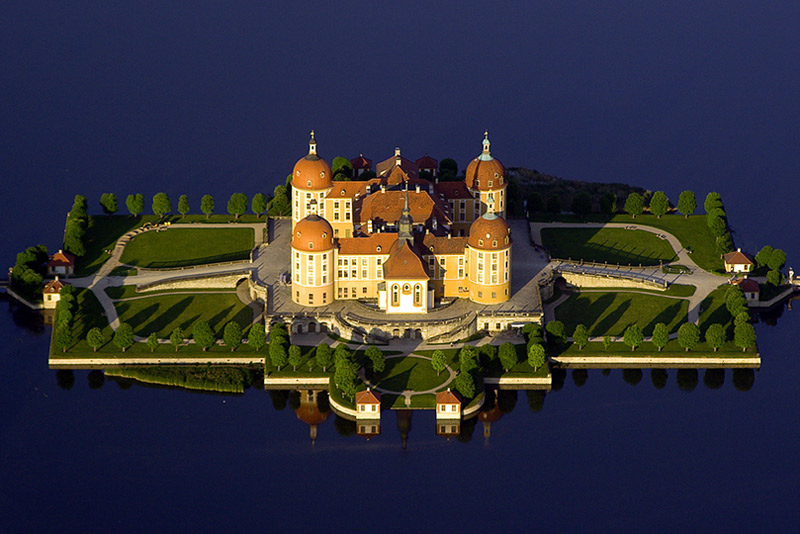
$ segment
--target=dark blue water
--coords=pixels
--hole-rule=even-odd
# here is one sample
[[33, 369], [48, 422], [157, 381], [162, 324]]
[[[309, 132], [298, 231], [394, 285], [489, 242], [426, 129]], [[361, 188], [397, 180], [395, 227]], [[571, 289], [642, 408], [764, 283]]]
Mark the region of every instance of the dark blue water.
[[[238, 3], [169, 7], [157, 2], [108, 5], [72, 2], [0, 6], [1, 139], [0, 260], [11, 266], [16, 252], [39, 241], [57, 249], [65, 215], [76, 192], [97, 201], [102, 192], [189, 194], [195, 210], [202, 193], [216, 194], [219, 207], [231, 192], [270, 191], [305, 151], [308, 130], [316, 128], [320, 154], [387, 158], [398, 144], [406, 156], [454, 157], [462, 167], [479, 151], [482, 130], [490, 130], [493, 153], [508, 166], [522, 165], [569, 178], [622, 181], [665, 191], [674, 200], [682, 189], [721, 191], [740, 246], [752, 250], [768, 244], [785, 248], [797, 268], [800, 240], [794, 207], [797, 203], [800, 43], [795, 34], [799, 8], [780, 3], [729, 2], [714, 8], [685, 2], [664, 5], [579, 2], [511, 6], [458, 2], [433, 7], [418, 1], [395, 6]], [[663, 391], [654, 389], [647, 371], [637, 386], [593, 370], [581, 388], [568, 375], [563, 388], [548, 395], [542, 412], [532, 413], [522, 393], [513, 411], [494, 424], [487, 444], [478, 425], [469, 443], [435, 437], [432, 414], [414, 414], [407, 452], [402, 450], [394, 416], [385, 417], [382, 436], [371, 441], [338, 435], [329, 417], [312, 449], [307, 428], [290, 410], [275, 411], [267, 393], [250, 389], [242, 396], [219, 396], [137, 386], [123, 390], [113, 380], [91, 390], [87, 371], [75, 371], [72, 389], [64, 390], [46, 364], [48, 330], [35, 331], [4, 302], [0, 302], [0, 526], [3, 531], [131, 531], [176, 529], [351, 530], [359, 526], [397, 531], [533, 529], [579, 530], [787, 530], [798, 517], [796, 385], [798, 381], [797, 311], [784, 313], [775, 326], [757, 325], [763, 366], [749, 392], [736, 390], [730, 370], [720, 390], [704, 386], [702, 370], [693, 392], [680, 390], [673, 370]]]

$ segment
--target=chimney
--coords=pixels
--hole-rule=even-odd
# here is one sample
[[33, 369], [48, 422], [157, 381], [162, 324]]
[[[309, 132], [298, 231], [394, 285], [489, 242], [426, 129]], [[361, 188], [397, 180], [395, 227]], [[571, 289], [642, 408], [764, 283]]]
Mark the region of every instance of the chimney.
[[386, 188], [385, 184], [381, 184], [381, 193], [385, 193], [386, 192]]
[[451, 239], [452, 235], [449, 231], [447, 234], [447, 238], [450, 239]]
[[400, 156], [401, 153], [400, 148], [401, 147], [397, 147], [396, 146], [394, 155], [396, 156]]
[[416, 193], [420, 193], [421, 187], [420, 189], [420, 185], [418, 182], [416, 185]]

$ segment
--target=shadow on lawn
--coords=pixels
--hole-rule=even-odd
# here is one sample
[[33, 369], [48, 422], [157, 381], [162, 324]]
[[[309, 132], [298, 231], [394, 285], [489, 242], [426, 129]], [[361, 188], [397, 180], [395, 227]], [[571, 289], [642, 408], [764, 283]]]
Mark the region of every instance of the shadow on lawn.
[[666, 308], [653, 319], [647, 326], [643, 328], [643, 334], [646, 336], [651, 336], [653, 332], [654, 327], [657, 323], [662, 322], [666, 324], [670, 330], [670, 332], [678, 330], [675, 327], [686, 321], [686, 316], [681, 316], [676, 324], [671, 329], [669, 324], [677, 318], [680, 312], [683, 301], [677, 301], [673, 304], [672, 304]]
[[[631, 305], [630, 301], [624, 301], [619, 306], [593, 325], [590, 330], [593, 335], [621, 335], [624, 330], [628, 325], [624, 325], [619, 332], [611, 330], [619, 321], [627, 311]], [[593, 316], [599, 316], [602, 311], [598, 313], [595, 311], [601, 303], [600, 310], [607, 309], [609, 304], [614, 300], [614, 295], [609, 295], [609, 300], [603, 303], [604, 297], [595, 302], [590, 308], [592, 313], [598, 314]]]

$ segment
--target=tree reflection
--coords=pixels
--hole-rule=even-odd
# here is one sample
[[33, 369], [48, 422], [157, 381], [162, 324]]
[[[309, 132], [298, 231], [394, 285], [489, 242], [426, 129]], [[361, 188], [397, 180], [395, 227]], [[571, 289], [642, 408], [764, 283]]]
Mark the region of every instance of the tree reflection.
[[543, 408], [544, 401], [547, 393], [543, 390], [527, 390], [526, 394], [530, 411], [535, 412], [540, 412]]
[[551, 370], [552, 380], [552, 391], [558, 391], [562, 389], [564, 385], [566, 377], [566, 370], [559, 368], [554, 368]]
[[622, 375], [624, 381], [632, 386], [635, 386], [642, 381], [643, 374], [641, 369], [623, 369]]
[[505, 414], [511, 413], [516, 405], [517, 401], [517, 390], [499, 390], [497, 393], [497, 404], [501, 412]]
[[57, 382], [58, 386], [62, 389], [66, 390], [70, 390], [73, 386], [75, 381], [74, 372], [71, 370], [68, 369], [64, 370], [58, 370], [56, 374]]
[[572, 377], [574, 384], [578, 387], [582, 387], [586, 382], [588, 378], [588, 370], [584, 369], [574, 369], [572, 372]]
[[753, 369], [733, 369], [733, 382], [734, 386], [737, 390], [745, 392], [750, 390], [754, 383], [755, 377], [755, 373]]
[[344, 418], [338, 415], [336, 415], [334, 422], [334, 426], [336, 430], [339, 435], [344, 437], [348, 437], [352, 436], [356, 434], [356, 422]]
[[719, 389], [723, 386], [725, 379], [725, 369], [706, 369], [704, 375], [704, 384], [708, 389], [713, 390]]
[[285, 390], [269, 390], [269, 395], [271, 399], [274, 410], [281, 411], [286, 408], [289, 395], [289, 391]]
[[666, 369], [651, 369], [651, 379], [653, 384], [656, 389], [660, 390], [664, 388], [667, 382], [668, 376]]
[[467, 443], [472, 440], [473, 432], [477, 421], [476, 417], [475, 417], [462, 421], [460, 427], [460, 433], [457, 440], [463, 443]]
[[678, 369], [676, 379], [679, 389], [686, 392], [692, 392], [696, 387], [698, 383], [698, 369]]
[[90, 389], [100, 389], [103, 385], [105, 381], [105, 376], [103, 372], [99, 370], [93, 370], [88, 373], [88, 381]]
[[320, 391], [317, 395], [317, 406], [320, 412], [321, 413], [326, 414], [331, 411], [329, 397], [327, 391]]
[[288, 404], [291, 410], [294, 411], [300, 408], [301, 402], [301, 396], [300, 391], [294, 390], [289, 393]]

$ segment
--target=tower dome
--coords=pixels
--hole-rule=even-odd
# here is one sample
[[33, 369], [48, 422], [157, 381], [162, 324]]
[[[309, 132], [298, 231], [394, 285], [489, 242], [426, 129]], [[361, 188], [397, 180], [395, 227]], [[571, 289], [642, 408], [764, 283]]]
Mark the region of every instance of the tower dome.
[[312, 129], [309, 144], [309, 151], [307, 155], [297, 161], [293, 170], [292, 187], [296, 189], [309, 191], [316, 190], [324, 190], [332, 187], [332, 173], [329, 164], [323, 159], [317, 155], [316, 142], [314, 136], [314, 132]]
[[483, 191], [492, 191], [505, 188], [504, 168], [501, 162], [490, 154], [490, 143], [487, 130], [482, 144], [483, 146], [482, 153], [468, 164], [465, 174], [465, 181], [468, 188]]
[[331, 225], [324, 219], [315, 214], [311, 214], [297, 223], [293, 229], [292, 242], [292, 248], [299, 251], [316, 252], [329, 250], [333, 249], [333, 231]]
[[473, 222], [470, 227], [469, 234], [468, 243], [470, 247], [481, 250], [500, 250], [508, 248], [511, 242], [509, 226], [504, 219], [492, 212], [488, 212]]

